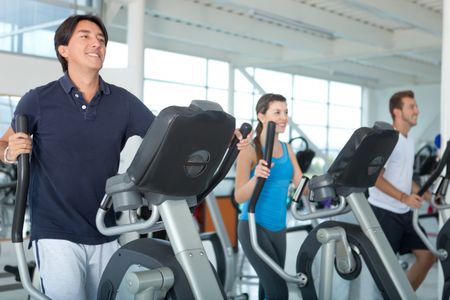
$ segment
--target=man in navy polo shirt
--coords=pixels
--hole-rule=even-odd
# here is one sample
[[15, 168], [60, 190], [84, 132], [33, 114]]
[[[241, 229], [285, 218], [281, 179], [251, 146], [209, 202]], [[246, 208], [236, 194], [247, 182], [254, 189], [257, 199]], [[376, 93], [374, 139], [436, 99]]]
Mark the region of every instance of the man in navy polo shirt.
[[[0, 149], [5, 162], [14, 162], [19, 154], [32, 152], [29, 200], [31, 207], [31, 238], [40, 274], [42, 291], [52, 299], [95, 299], [101, 274], [109, 259], [119, 246], [115, 237], [106, 237], [99, 233], [95, 224], [95, 215], [103, 196], [106, 179], [117, 174], [121, 151], [128, 138], [134, 135], [144, 136], [154, 117], [150, 110], [138, 99], [126, 90], [105, 82], [99, 75], [105, 56], [108, 37], [104, 24], [98, 17], [90, 15], [76, 15], [68, 18], [60, 25], [55, 34], [55, 51], [65, 73], [62, 78], [31, 90], [21, 98], [14, 115], [25, 114], [28, 118], [29, 131], [33, 138], [21, 133], [14, 133], [15, 117], [11, 126], [2, 138]], [[110, 214], [107, 218], [110, 225], [114, 223], [114, 215]]]
[[[95, 223], [95, 216], [103, 196], [106, 180], [118, 172], [120, 153], [128, 138], [134, 135], [144, 136], [154, 117], [150, 110], [134, 96], [124, 89], [104, 82], [99, 75], [105, 57], [108, 35], [102, 20], [93, 15], [76, 15], [68, 18], [57, 28], [55, 35], [55, 51], [65, 73], [62, 78], [31, 90], [21, 98], [14, 115], [25, 114], [28, 118], [28, 129], [31, 136], [21, 133], [15, 133], [15, 116], [10, 127], [0, 140], [1, 159], [6, 163], [15, 163], [20, 154], [31, 153], [31, 172], [29, 198], [31, 209], [31, 239], [40, 274], [42, 292], [52, 299], [96, 299], [97, 289], [104, 267], [119, 245], [114, 237], [107, 237], [98, 232]], [[237, 130], [236, 135], [240, 140], [239, 149], [248, 146], [251, 134], [244, 140]], [[108, 225], [115, 224], [114, 216], [111, 212], [104, 221]]]

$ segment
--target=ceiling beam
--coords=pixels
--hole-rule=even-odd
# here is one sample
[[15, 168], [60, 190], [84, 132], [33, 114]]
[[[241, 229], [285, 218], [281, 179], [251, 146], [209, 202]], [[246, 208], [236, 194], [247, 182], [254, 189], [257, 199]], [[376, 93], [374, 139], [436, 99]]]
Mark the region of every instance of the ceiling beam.
[[[254, 40], [242, 38], [227, 34], [221, 34], [213, 30], [197, 26], [194, 24], [189, 24], [169, 19], [146, 15], [145, 20], [145, 28], [146, 38], [150, 36], [162, 38], [183, 44], [194, 45], [198, 47], [205, 47], [226, 52], [230, 55], [248, 55], [254, 57], [258, 57], [262, 60], [267, 60], [280, 59], [282, 54], [283, 47]], [[116, 27], [126, 29], [125, 19], [123, 16], [127, 11], [120, 11], [113, 24], [110, 24], [110, 27]], [[258, 49], [257, 53], [252, 49]]]
[[371, 77], [369, 73], [367, 77], [356, 76], [352, 74], [340, 72], [333, 72], [325, 68], [321, 67], [310, 66], [302, 65], [291, 65], [278, 71], [281, 71], [299, 75], [325, 79], [328, 80], [344, 82], [370, 87], [377, 87], [379, 83], [378, 79], [375, 77]]
[[76, 4], [76, 1], [72, 2], [72, 3], [67, 1], [61, 0], [38, 0], [37, 2], [43, 3], [46, 4], [63, 8], [72, 9], [74, 10], [74, 13], [80, 13], [80, 11], [82, 11], [86, 13], [90, 13], [99, 15], [101, 13], [96, 5], [94, 5], [94, 7], [84, 5]]
[[388, 0], [345, 0], [345, 1], [381, 17], [385, 17], [397, 21], [416, 27], [440, 37], [442, 34], [442, 14], [430, 10], [408, 1], [402, 0], [394, 0], [396, 1]]
[[160, 16], [161, 18], [168, 17], [178, 20], [182, 20], [206, 28], [215, 29], [219, 34], [224, 33], [234, 34], [251, 39], [265, 40], [291, 48], [322, 53], [330, 53], [332, 46], [332, 40], [316, 36], [299, 31], [257, 20], [247, 15], [231, 12], [211, 6], [207, 6], [201, 3], [196, 3], [188, 1], [181, 1], [174, 5], [170, 1], [160, 0], [152, 0], [147, 5], [147, 13]]
[[[415, 53], [421, 55], [417, 53], [439, 50], [441, 47], [441, 41], [437, 38], [424, 33], [417, 32], [417, 30], [399, 30], [394, 33], [394, 39], [395, 43], [392, 48], [388, 49], [366, 45], [350, 41], [342, 40], [338, 40], [333, 43], [333, 55], [323, 55], [319, 53], [304, 53], [302, 57], [296, 57], [296, 52], [292, 53], [284, 49], [282, 59], [274, 60], [259, 60], [255, 58], [240, 63], [248, 66], [269, 67], [279, 67], [305, 63], [316, 63], [340, 61], [349, 58], [362, 60], [373, 57], [385, 57], [391, 55], [400, 55], [410, 53]], [[426, 56], [423, 61], [427, 61]]]
[[0, 39], [1, 39], [16, 35], [34, 31], [48, 28], [56, 26], [58, 26], [66, 19], [60, 19], [58, 20], [52, 21], [25, 27], [15, 30], [0, 34]]
[[[146, 33], [145, 38], [145, 47], [148, 48], [160, 50], [182, 54], [195, 56], [200, 57], [206, 57], [212, 59], [224, 61], [232, 61], [232, 55], [226, 52], [220, 50], [207, 47], [200, 47], [194, 44], [189, 44], [159, 36], [154, 36]], [[122, 43], [127, 44], [126, 35], [126, 28], [115, 25], [108, 28], [109, 35], [114, 38], [112, 40]]]
[[437, 66], [409, 59], [399, 56], [391, 56], [387, 57], [370, 58], [363, 61], [364, 62], [387, 70], [391, 70], [399, 73], [408, 74], [417, 74], [418, 77], [427, 77], [435, 79], [439, 77], [441, 72], [440, 66]]
[[375, 67], [349, 61], [342, 61], [340, 62], [334, 62], [323, 64], [318, 64], [314, 66], [317, 67], [321, 66], [327, 69], [331, 72], [337, 72], [345, 74], [351, 74], [354, 76], [360, 76], [364, 78], [368, 76], [373, 77], [378, 79], [380, 83], [394, 84], [400, 84], [406, 82], [410, 83], [414, 83], [418, 82], [417, 76], [406, 75], [391, 71], [380, 69]]
[[212, 0], [196, 0], [203, 3], [211, 3], [228, 7], [240, 9], [242, 12], [253, 13], [256, 17], [260, 12], [267, 16], [274, 16], [278, 19], [283, 18], [288, 22], [293, 22], [302, 23], [326, 30], [332, 32], [336, 37], [360, 42], [371, 45], [375, 45], [388, 48], [392, 46], [392, 35], [389, 31], [374, 27], [361, 22], [357, 22], [348, 18], [319, 9], [306, 4], [289, 0]]
[[441, 64], [441, 57], [442, 59], [441, 49], [434, 49], [436, 50], [420, 51], [412, 51], [403, 53], [402, 55], [408, 57], [425, 62], [426, 63], [438, 66], [442, 65]]

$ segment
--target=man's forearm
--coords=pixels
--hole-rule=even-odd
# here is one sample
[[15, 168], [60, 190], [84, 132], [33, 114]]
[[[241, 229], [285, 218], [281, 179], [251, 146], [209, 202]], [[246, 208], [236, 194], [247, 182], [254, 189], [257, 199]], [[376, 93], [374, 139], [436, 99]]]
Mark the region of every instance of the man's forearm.
[[402, 202], [402, 198], [407, 195], [401, 191], [394, 186], [382, 176], [379, 176], [375, 184], [376, 187], [386, 194]]

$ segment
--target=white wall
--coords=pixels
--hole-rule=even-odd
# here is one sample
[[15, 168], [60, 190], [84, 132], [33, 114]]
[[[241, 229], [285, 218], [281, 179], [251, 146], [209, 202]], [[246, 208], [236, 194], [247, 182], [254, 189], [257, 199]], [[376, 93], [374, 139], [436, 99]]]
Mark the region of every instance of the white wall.
[[[62, 76], [62, 69], [58, 60], [54, 59], [0, 52], [0, 94], [8, 95], [21, 96], [31, 89], [57, 79]], [[133, 87], [131, 80], [132, 76], [128, 76], [128, 69], [103, 69], [101, 72], [103, 79], [108, 82], [125, 88], [129, 90]]]
[[[31, 89], [55, 80], [61, 77], [63, 73], [60, 63], [57, 59], [45, 58], [34, 56], [29, 56], [0, 52], [0, 95], [5, 95], [22, 96]], [[131, 81], [137, 76], [131, 76], [132, 69], [102, 69], [101, 74], [102, 78], [109, 83], [125, 88], [131, 92], [136, 85]], [[127, 169], [142, 139], [136, 136], [129, 139], [121, 154], [121, 163], [119, 169], [120, 174]], [[139, 93], [134, 94], [139, 95]]]
[[[368, 106], [364, 111], [363, 121], [365, 125], [371, 126], [375, 121], [386, 121], [391, 123], [391, 118], [388, 111], [388, 102], [391, 95], [397, 91], [401, 90], [410, 89], [415, 92], [417, 101], [419, 105], [420, 112], [418, 125], [411, 131], [411, 135], [415, 138], [418, 147], [425, 142], [433, 141], [435, 136], [440, 131], [440, 85], [435, 84], [433, 85], [428, 85], [406, 86], [382, 89], [365, 89], [364, 96], [365, 100], [363, 104]], [[0, 94], [20, 96], [32, 88], [54, 80], [62, 76], [62, 71], [59, 62], [55, 59], [21, 55], [0, 52]], [[134, 86], [131, 81], [134, 76], [128, 76], [131, 70], [127, 69], [103, 69], [101, 73], [103, 78], [108, 82], [124, 87], [131, 91]]]
[[410, 89], [414, 92], [419, 108], [420, 112], [418, 120], [418, 125], [413, 128], [410, 133], [414, 138], [416, 142], [416, 148], [427, 142], [433, 143], [435, 137], [440, 131], [440, 84], [434, 84], [432, 85], [418, 85], [404, 86], [382, 89], [369, 89], [368, 112], [368, 125], [370, 126], [376, 121], [384, 121], [392, 123], [392, 119], [389, 112], [389, 99], [397, 91]]
[[46, 83], [56, 79], [62, 75], [61, 67], [58, 61], [54, 59], [43, 58], [31, 56], [26, 56], [0, 52], [0, 64], [1, 68], [0, 77], [0, 94], [4, 94], [17, 96], [21, 96], [32, 88]]

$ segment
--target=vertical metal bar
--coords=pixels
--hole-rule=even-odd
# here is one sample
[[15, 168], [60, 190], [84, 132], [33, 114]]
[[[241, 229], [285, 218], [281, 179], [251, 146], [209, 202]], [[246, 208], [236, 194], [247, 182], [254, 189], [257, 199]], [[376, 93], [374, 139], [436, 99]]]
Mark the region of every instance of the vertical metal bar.
[[410, 300], [417, 299], [416, 295], [407, 279], [405, 272], [401, 268], [393, 251], [387, 239], [366, 198], [363, 193], [353, 193], [346, 197], [348, 203], [351, 207], [354, 214], [360, 225], [362, 230], [372, 243], [379, 255], [390, 277], [402, 298]]
[[223, 294], [218, 282], [217, 278], [207, 257], [193, 219], [186, 201], [178, 200], [167, 200], [159, 206], [160, 213], [165, 225], [168, 236], [175, 255], [183, 270], [189, 283], [195, 299], [202, 300], [219, 299], [223, 299]]

